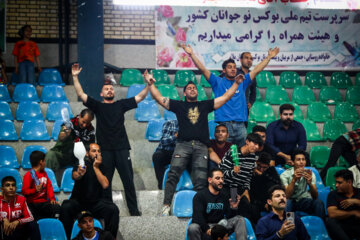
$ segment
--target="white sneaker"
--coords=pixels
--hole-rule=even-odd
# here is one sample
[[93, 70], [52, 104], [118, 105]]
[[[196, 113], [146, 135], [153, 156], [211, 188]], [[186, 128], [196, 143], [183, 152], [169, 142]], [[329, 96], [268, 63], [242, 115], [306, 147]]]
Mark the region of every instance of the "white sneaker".
[[170, 206], [166, 205], [164, 206], [163, 207], [161, 213], [162, 216], [169, 216], [170, 214]]

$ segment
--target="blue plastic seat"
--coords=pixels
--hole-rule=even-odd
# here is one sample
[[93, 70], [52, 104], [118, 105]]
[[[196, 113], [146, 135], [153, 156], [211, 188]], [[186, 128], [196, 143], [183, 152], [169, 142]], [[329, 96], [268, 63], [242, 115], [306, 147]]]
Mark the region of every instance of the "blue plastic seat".
[[[251, 222], [246, 218], [244, 218], [246, 226], [247, 236], [247, 240], [256, 240], [256, 236], [251, 224]], [[233, 233], [229, 236], [229, 240], [234, 240], [236, 239], [235, 232]]]
[[[71, 234], [71, 238], [69, 239], [74, 239], [78, 234], [80, 232], [80, 228], [78, 226], [78, 221], [77, 219], [74, 223]], [[103, 229], [101, 224], [100, 221], [94, 218], [94, 227], [96, 227], [102, 229]]]
[[15, 128], [14, 123], [10, 120], [4, 120], [0, 119], [0, 141], [17, 141], [18, 139], [18, 137]]
[[0, 101], [0, 119], [7, 120], [14, 120], [9, 104], [5, 101]]
[[71, 166], [70, 168], [68, 168], [64, 171], [61, 182], [61, 190], [64, 192], [72, 192], [74, 185], [74, 181], [72, 177], [72, 173], [73, 169]]
[[55, 175], [55, 174], [52, 169], [48, 168], [45, 168], [45, 170], [49, 179], [50, 179], [51, 183], [52, 183], [53, 191], [56, 193], [60, 192], [60, 189], [57, 183], [57, 181]]
[[168, 110], [164, 109], [164, 118], [166, 121], [171, 120], [177, 120], [176, 114], [175, 113]]
[[188, 228], [189, 226], [192, 222], [192, 218], [190, 218], [187, 224], [185, 234], [185, 240], [188, 240]]
[[0, 167], [3, 168], [3, 167], [10, 168], [19, 168], [18, 160], [17, 159], [15, 149], [14, 151], [13, 147], [5, 145], [0, 145]]
[[328, 215], [327, 208], [327, 198], [331, 190], [332, 189], [328, 186], [326, 186], [323, 188], [317, 189], [318, 193], [318, 199], [320, 199], [324, 204], [325, 210], [325, 214]]
[[39, 229], [40, 231], [41, 239], [61, 240], [66, 240], [67, 238], [63, 224], [57, 219], [51, 218], [46, 218], [38, 220]]
[[215, 134], [214, 136], [215, 132], [215, 129], [218, 124], [213, 120], [209, 121], [208, 120], [209, 131], [209, 135], [210, 139], [215, 139]]
[[[307, 169], [311, 169], [314, 174], [316, 178], [316, 185], [317, 189], [327, 188], [322, 181], [322, 180], [319, 173], [317, 169], [313, 167], [304, 167]], [[329, 187], [328, 189], [330, 189]]]
[[[131, 84], [133, 85], [129, 86], [126, 98], [129, 98], [134, 97], [138, 94], [145, 88], [145, 84]], [[152, 98], [150, 93], [149, 91], [145, 99], [147, 100], [151, 100]]]
[[[176, 190], [177, 192], [183, 190], [192, 190], [193, 188], [193, 186], [191, 178], [187, 170], [185, 170], [181, 176], [177, 185]], [[170, 170], [170, 168], [167, 168], [165, 171], [164, 175], [162, 188], [165, 189], [165, 184], [167, 179], [168, 173]]]
[[71, 118], [73, 117], [73, 114], [71, 110], [70, 106], [68, 102], [60, 101], [54, 101], [56, 102], [51, 102], [48, 106], [47, 112], [46, 115], [46, 119], [49, 121], [53, 121], [60, 120], [62, 119], [61, 110], [65, 107], [68, 111], [70, 119]]
[[146, 139], [149, 141], [160, 141], [162, 134], [162, 127], [165, 121], [164, 119], [155, 119], [149, 121], [146, 129], [145, 138]]
[[303, 216], [305, 217], [301, 217], [301, 219], [309, 235], [312, 240], [322, 240], [331, 239], [328, 235], [325, 225], [322, 219], [316, 216]]
[[285, 171], [285, 169], [281, 167], [276, 166], [275, 168], [279, 176]]
[[26, 141], [49, 141], [50, 139], [48, 132], [45, 125], [44, 121], [40, 120], [25, 120], [21, 129], [20, 136], [21, 140]]
[[177, 192], [174, 198], [172, 209], [172, 215], [179, 217], [192, 217], [193, 209], [193, 198], [196, 193], [195, 191], [191, 190], [184, 190]]
[[11, 99], [6, 85], [0, 85], [0, 101], [10, 102], [12, 101]]
[[37, 93], [35, 88], [32, 84], [22, 83], [16, 85], [13, 95], [13, 98], [14, 102], [29, 101], [33, 101], [38, 102], [40, 101]]
[[24, 101], [19, 103], [17, 108], [15, 117], [17, 121], [34, 120], [44, 120], [43, 113], [42, 115], [41, 109], [39, 103], [31, 101]]
[[59, 140], [58, 139], [58, 136], [60, 132], [62, 124], [63, 124], [63, 120], [56, 120], [54, 123], [51, 134], [51, 138], [55, 141]]
[[3, 178], [7, 176], [11, 176], [15, 178], [16, 182], [16, 186], [17, 188], [16, 192], [21, 192], [22, 188], [22, 179], [18, 170], [11, 168], [0, 168], [0, 182], [1, 182]]
[[28, 145], [24, 150], [22, 157], [21, 163], [21, 167], [24, 169], [28, 169], [32, 168], [30, 162], [30, 154], [34, 151], [40, 151], [46, 154], [48, 150], [43, 146], [37, 145]]
[[160, 112], [155, 101], [154, 100], [146, 101], [146, 100], [139, 103], [138, 106], [135, 111], [135, 120], [139, 121], [140, 122], [144, 122], [149, 121], [153, 119], [160, 119], [161, 117]]
[[40, 74], [38, 79], [39, 85], [43, 86], [51, 84], [55, 84], [63, 86], [66, 84], [62, 81], [62, 78], [58, 70], [53, 68], [47, 68], [49, 69], [44, 69]]
[[63, 101], [68, 101], [63, 87], [59, 85], [45, 85], [43, 89], [41, 95], [41, 101], [44, 102]]

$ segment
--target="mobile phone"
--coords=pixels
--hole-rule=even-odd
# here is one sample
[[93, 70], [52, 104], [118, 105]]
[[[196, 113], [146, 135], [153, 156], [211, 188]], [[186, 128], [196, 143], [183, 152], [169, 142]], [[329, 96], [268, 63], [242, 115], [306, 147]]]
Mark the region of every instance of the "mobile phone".
[[237, 201], [237, 188], [233, 187], [231, 188], [230, 189], [231, 201], [234, 203], [238, 202]]
[[286, 219], [287, 221], [293, 223], [291, 224], [295, 224], [295, 216], [294, 212], [287, 212], [286, 215]]

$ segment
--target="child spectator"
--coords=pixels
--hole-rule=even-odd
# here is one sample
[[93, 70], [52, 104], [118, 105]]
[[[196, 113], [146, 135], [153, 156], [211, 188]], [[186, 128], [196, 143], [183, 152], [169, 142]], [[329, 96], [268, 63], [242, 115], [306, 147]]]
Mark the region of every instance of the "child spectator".
[[38, 68], [38, 73], [42, 70], [40, 65], [39, 58], [40, 52], [35, 42], [30, 40], [32, 33], [32, 29], [30, 25], [24, 25], [19, 31], [18, 33], [22, 39], [15, 44], [12, 54], [15, 56], [15, 71], [19, 76], [19, 83], [29, 83], [35, 85], [35, 79], [34, 60], [36, 61]]
[[36, 220], [43, 218], [53, 218], [59, 215], [60, 209], [60, 205], [56, 202], [55, 197], [53, 190], [52, 184], [45, 171], [45, 154], [40, 151], [33, 151], [30, 156], [30, 162], [33, 168], [25, 174], [23, 181], [22, 193], [26, 198], [30, 209], [34, 216]]
[[0, 47], [0, 84], [7, 84], [6, 68], [6, 66], [5, 62], [2, 58], [2, 50]]

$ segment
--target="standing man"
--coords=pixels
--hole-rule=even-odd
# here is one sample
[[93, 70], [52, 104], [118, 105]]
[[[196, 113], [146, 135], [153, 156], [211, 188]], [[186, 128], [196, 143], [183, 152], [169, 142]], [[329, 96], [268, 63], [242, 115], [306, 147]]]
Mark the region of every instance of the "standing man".
[[227, 141], [228, 136], [229, 136], [226, 125], [222, 124], [220, 124], [216, 126], [215, 131], [215, 139], [211, 140], [210, 140], [209, 157], [209, 162], [208, 166], [210, 171], [215, 168], [219, 168], [218, 167], [221, 163], [221, 161], [227, 151], [230, 149], [231, 143]]
[[100, 94], [104, 102], [100, 102], [87, 95], [83, 90], [80, 84], [78, 77], [82, 69], [77, 63], [72, 66], [72, 74], [74, 82], [74, 87], [79, 98], [80, 97], [84, 104], [95, 113], [97, 121], [96, 127], [97, 129], [96, 133], [97, 141], [101, 148], [104, 161], [104, 167], [107, 178], [109, 182], [109, 186], [105, 191], [104, 197], [111, 201], [112, 201], [112, 179], [116, 167], [122, 181], [124, 187], [126, 200], [131, 216], [139, 216], [140, 214], [137, 203], [135, 187], [133, 181], [133, 170], [129, 152], [130, 146], [124, 124], [124, 116], [125, 112], [137, 107], [137, 104], [145, 98], [148, 92], [148, 87], [145, 87], [139, 94], [132, 98], [126, 99], [122, 99], [118, 101], [114, 101], [114, 89], [110, 81], [105, 81]]
[[[247, 132], [245, 124], [248, 120], [248, 113], [245, 94], [246, 89], [259, 72], [260, 72], [267, 66], [271, 59], [277, 55], [280, 49], [276, 47], [273, 49], [269, 49], [268, 56], [251, 71], [245, 75], [245, 80], [239, 85], [235, 94], [224, 106], [215, 111], [215, 121], [219, 123], [223, 123], [228, 127], [229, 137], [228, 141], [239, 146], [244, 146]], [[205, 67], [195, 55], [190, 45], [182, 45], [184, 50], [191, 58], [199, 70], [201, 71], [205, 78], [210, 84], [216, 97], [223, 95], [233, 84], [236, 74], [236, 65], [233, 59], [226, 60], [222, 65], [223, 72], [225, 76], [224, 78], [218, 77], [213, 74], [207, 69]]]

